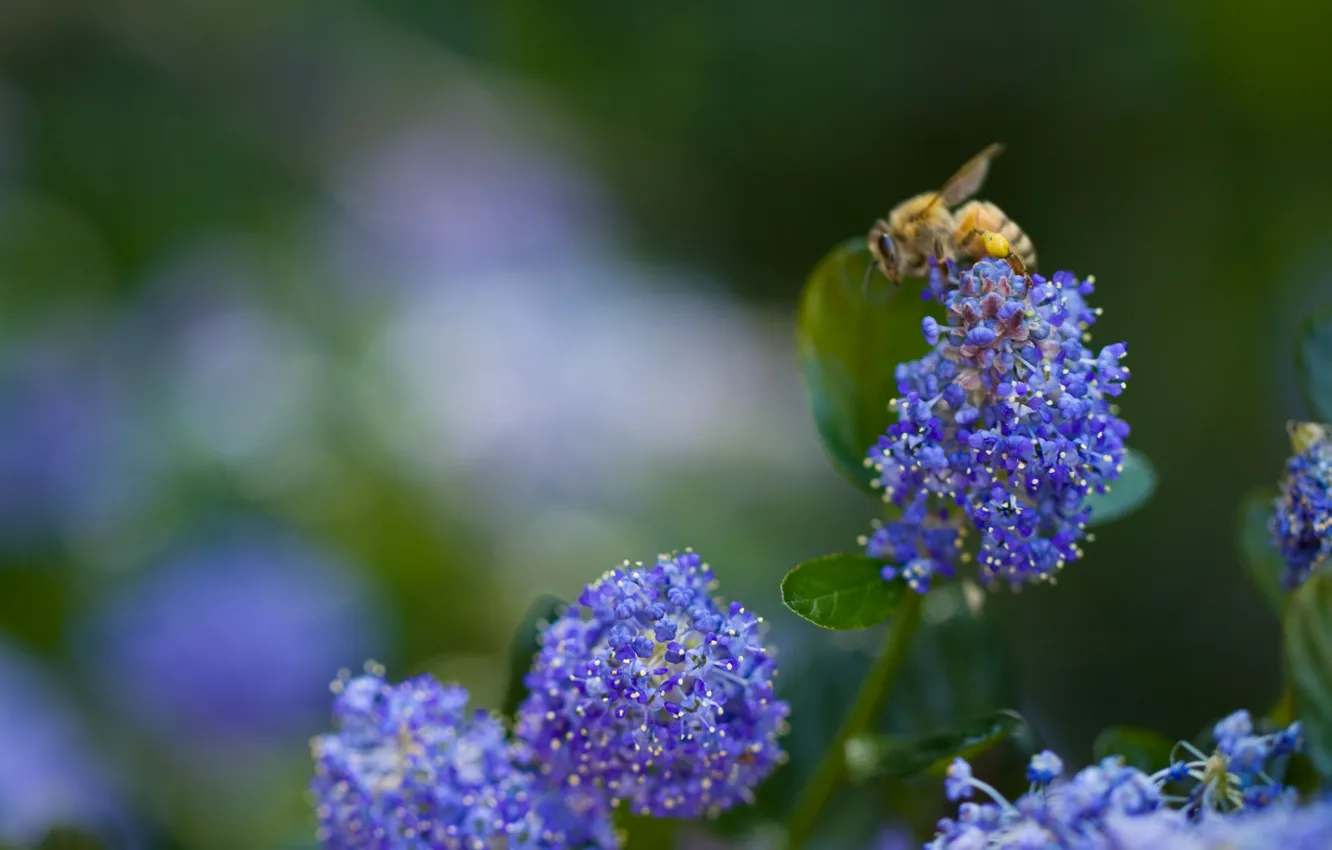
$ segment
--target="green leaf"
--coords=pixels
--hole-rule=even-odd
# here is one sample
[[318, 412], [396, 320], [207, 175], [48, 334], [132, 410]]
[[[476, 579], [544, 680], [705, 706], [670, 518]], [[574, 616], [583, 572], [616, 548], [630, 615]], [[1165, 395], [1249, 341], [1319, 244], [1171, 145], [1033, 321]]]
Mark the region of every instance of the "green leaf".
[[1260, 488], [1252, 491], [1245, 496], [1240, 505], [1237, 530], [1237, 542], [1245, 568], [1250, 578], [1279, 614], [1287, 604], [1288, 596], [1281, 582], [1285, 567], [1279, 553], [1272, 543], [1268, 529], [1268, 521], [1273, 511], [1273, 504], [1276, 494], [1272, 488]]
[[1332, 573], [1319, 572], [1310, 577], [1300, 589], [1293, 594], [1286, 612], [1284, 627], [1286, 650], [1287, 673], [1291, 686], [1296, 717], [1302, 722], [1312, 764], [1324, 778], [1332, 777]]
[[1140, 727], [1114, 726], [1104, 729], [1097, 737], [1093, 745], [1093, 757], [1096, 762], [1110, 756], [1121, 756], [1128, 765], [1149, 773], [1168, 766], [1171, 762], [1170, 754], [1176, 743], [1160, 732]]
[[539, 638], [542, 626], [551, 622], [564, 610], [565, 602], [551, 595], [541, 595], [533, 601], [515, 633], [510, 648], [510, 674], [502, 711], [511, 718], [528, 694], [524, 679], [532, 664], [533, 658], [539, 648]]
[[928, 312], [919, 281], [906, 280], [897, 288], [876, 271], [866, 280], [871, 258], [861, 237], [836, 246], [817, 266], [806, 282], [797, 317], [797, 348], [799, 368], [819, 434], [834, 467], [866, 492], [878, 495], [870, 483], [875, 473], [863, 464], [869, 449], [896, 419], [887, 406], [896, 395], [895, 367], [898, 363], [922, 356], [928, 350], [921, 329], [921, 320]]
[[880, 574], [884, 563], [862, 554], [836, 554], [821, 557], [801, 564], [786, 575], [781, 586], [783, 600], [787, 607], [799, 616], [823, 628], [842, 630], [866, 628], [887, 620], [898, 607], [906, 590], [902, 581], [885, 581]]
[[1302, 392], [1315, 418], [1323, 422], [1332, 422], [1332, 307], [1310, 317], [1303, 325], [1297, 337], [1295, 349], [1296, 369]]
[[850, 742], [847, 751], [848, 771], [854, 782], [862, 782], [871, 778], [904, 778], [927, 772], [936, 775], [943, 775], [954, 758], [973, 759], [1018, 732], [1029, 728], [1021, 716], [1013, 711], [1000, 711], [975, 720], [961, 728], [912, 739], [869, 737]]
[[1091, 527], [1102, 525], [1124, 517], [1142, 507], [1155, 491], [1157, 482], [1155, 470], [1146, 456], [1130, 448], [1125, 454], [1122, 473], [1111, 485], [1108, 493], [1090, 495], [1085, 502], [1092, 510], [1087, 525]]

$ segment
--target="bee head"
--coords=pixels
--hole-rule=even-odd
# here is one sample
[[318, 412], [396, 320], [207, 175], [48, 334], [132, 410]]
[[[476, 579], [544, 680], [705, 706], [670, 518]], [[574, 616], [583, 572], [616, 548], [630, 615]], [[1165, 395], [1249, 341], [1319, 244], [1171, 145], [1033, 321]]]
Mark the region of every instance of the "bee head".
[[886, 222], [879, 220], [874, 226], [869, 233], [868, 247], [878, 266], [885, 276], [895, 283], [899, 282], [898, 268], [899, 260], [896, 243], [889, 232]]

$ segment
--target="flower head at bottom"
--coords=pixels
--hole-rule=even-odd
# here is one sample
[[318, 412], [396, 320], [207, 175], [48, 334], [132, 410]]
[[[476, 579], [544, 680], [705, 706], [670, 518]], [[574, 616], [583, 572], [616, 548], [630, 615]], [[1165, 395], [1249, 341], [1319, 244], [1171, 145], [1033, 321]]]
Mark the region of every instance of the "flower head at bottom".
[[[989, 800], [961, 803], [956, 818], [944, 818], [927, 850], [998, 850], [1002, 848], [1076, 848], [1080, 850], [1145, 850], [1149, 847], [1193, 847], [1166, 841], [1193, 835], [1226, 835], [1229, 828], [1197, 825], [1240, 820], [1268, 807], [1292, 807], [1293, 793], [1264, 772], [1269, 760], [1298, 751], [1303, 745], [1299, 723], [1273, 733], [1255, 734], [1249, 714], [1240, 710], [1215, 725], [1216, 750], [1208, 756], [1185, 742], [1175, 748], [1191, 756], [1151, 775], [1127, 765], [1118, 757], [1110, 757], [1063, 780], [1063, 761], [1047, 750], [1031, 758], [1027, 774], [1032, 784], [1030, 790], [1012, 803], [990, 785], [975, 777], [968, 762], [955, 758], [945, 777], [946, 796], [956, 802], [980, 793]], [[1198, 844], [1198, 848], [1221, 848], [1229, 845]], [[1284, 848], [1285, 844], [1255, 845]], [[1152, 836], [1163, 843], [1149, 843]]]

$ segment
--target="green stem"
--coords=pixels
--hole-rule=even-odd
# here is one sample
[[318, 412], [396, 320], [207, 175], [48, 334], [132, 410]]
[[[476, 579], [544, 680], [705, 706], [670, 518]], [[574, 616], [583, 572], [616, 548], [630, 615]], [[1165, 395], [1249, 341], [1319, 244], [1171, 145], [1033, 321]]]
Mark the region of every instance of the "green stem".
[[880, 713], [904, 664], [910, 644], [920, 621], [922, 595], [908, 591], [885, 633], [884, 641], [879, 655], [863, 680], [855, 701], [819, 765], [800, 793], [788, 821], [786, 850], [799, 850], [809, 839], [825, 806], [843, 780], [846, 771], [845, 750], [849, 741], [865, 733]]

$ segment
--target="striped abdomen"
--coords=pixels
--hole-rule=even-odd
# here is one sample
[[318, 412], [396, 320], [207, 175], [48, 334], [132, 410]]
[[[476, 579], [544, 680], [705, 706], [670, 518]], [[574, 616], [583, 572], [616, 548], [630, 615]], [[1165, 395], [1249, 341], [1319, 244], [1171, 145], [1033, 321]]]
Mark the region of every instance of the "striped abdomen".
[[954, 239], [958, 245], [960, 253], [974, 261], [987, 256], [987, 252], [978, 233], [986, 231], [998, 233], [1008, 240], [1009, 246], [1027, 268], [1034, 270], [1036, 266], [1036, 252], [1030, 237], [996, 205], [987, 201], [972, 200], [954, 212], [956, 224]]

